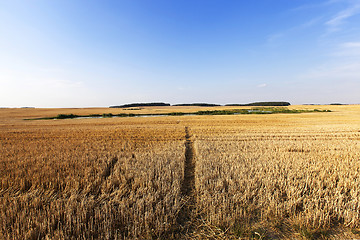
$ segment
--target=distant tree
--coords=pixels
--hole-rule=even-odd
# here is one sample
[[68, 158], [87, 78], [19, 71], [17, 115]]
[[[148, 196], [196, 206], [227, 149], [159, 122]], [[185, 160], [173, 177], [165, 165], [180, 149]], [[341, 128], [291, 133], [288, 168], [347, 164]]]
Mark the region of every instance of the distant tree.
[[153, 103], [136, 103], [126, 104], [118, 106], [110, 106], [110, 108], [123, 108], [140, 107], [157, 106], [170, 106], [170, 104], [168, 103], [157, 102]]
[[288, 102], [253, 102], [255, 103], [241, 104], [227, 104], [224, 106], [287, 106], [292, 105]]

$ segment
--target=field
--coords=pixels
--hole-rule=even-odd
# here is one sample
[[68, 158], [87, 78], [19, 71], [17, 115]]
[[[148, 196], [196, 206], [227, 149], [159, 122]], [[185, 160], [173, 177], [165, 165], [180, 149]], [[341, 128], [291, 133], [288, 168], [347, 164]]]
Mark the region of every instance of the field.
[[296, 114], [231, 115], [221, 116], [188, 116], [43, 120], [26, 121], [22, 119], [48, 117], [64, 114], [142, 113], [147, 114], [175, 112], [195, 112], [200, 110], [231, 109], [235, 107], [200, 108], [196, 107], [148, 107], [140, 109], [0, 109], [0, 239], [338, 239], [360, 239], [360, 105], [342, 106], [290, 106], [289, 109], [329, 109], [333, 112], [316, 112]]

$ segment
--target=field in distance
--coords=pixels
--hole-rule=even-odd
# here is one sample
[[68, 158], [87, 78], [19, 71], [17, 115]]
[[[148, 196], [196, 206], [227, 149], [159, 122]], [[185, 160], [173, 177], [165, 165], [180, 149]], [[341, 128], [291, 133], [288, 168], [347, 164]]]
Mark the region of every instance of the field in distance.
[[55, 116], [59, 114], [73, 114], [82, 115], [112, 113], [142, 113], [195, 112], [201, 110], [238, 109], [245, 107], [152, 107], [121, 109], [100, 108], [76, 109], [0, 109], [0, 239], [353, 239], [360, 238], [360, 105], [347, 105], [343, 106], [289, 106], [288, 109], [329, 109], [333, 112], [317, 112], [294, 114], [201, 116], [168, 116], [164, 117], [76, 119], [26, 121], [22, 119]]

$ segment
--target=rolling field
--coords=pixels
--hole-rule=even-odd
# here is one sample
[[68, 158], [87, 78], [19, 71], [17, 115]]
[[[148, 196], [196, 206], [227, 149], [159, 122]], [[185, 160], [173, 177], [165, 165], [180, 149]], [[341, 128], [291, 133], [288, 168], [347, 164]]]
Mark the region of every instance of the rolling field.
[[234, 107], [201, 108], [197, 107], [159, 107], [127, 110], [121, 109], [0, 109], [0, 239], [355, 239], [360, 237], [360, 105], [344, 106], [290, 106], [289, 109], [329, 109], [333, 112], [290, 114], [208, 116], [182, 116], [49, 120], [24, 121], [25, 118], [49, 117], [61, 114], [145, 113], [149, 114], [182, 111], [191, 112], [207, 109], [233, 109]]

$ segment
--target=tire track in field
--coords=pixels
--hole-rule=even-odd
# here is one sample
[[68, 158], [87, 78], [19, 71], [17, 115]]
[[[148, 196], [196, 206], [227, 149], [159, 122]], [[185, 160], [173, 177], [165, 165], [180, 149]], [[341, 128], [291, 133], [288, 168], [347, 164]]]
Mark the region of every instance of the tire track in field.
[[90, 183], [88, 187], [85, 189], [84, 190], [85, 195], [87, 196], [91, 195], [97, 198], [99, 197], [103, 186], [105, 182], [112, 173], [115, 166], [118, 161], [118, 159], [117, 157], [110, 158], [112, 159], [108, 161], [104, 169], [103, 170], [97, 177], [94, 181]]
[[118, 158], [117, 157], [113, 157], [111, 161], [110, 160], [103, 172], [102, 175], [103, 180], [106, 180], [110, 175], [113, 170], [115, 165], [118, 161]]
[[195, 189], [195, 172], [196, 158], [193, 143], [192, 137], [190, 133], [190, 129], [187, 127], [185, 127], [185, 160], [184, 173], [184, 177], [181, 188], [181, 192], [182, 196], [185, 201], [178, 215], [177, 222], [180, 232], [183, 234], [192, 233], [192, 223], [194, 219], [195, 215], [194, 213], [196, 200], [195, 195], [196, 190]]

